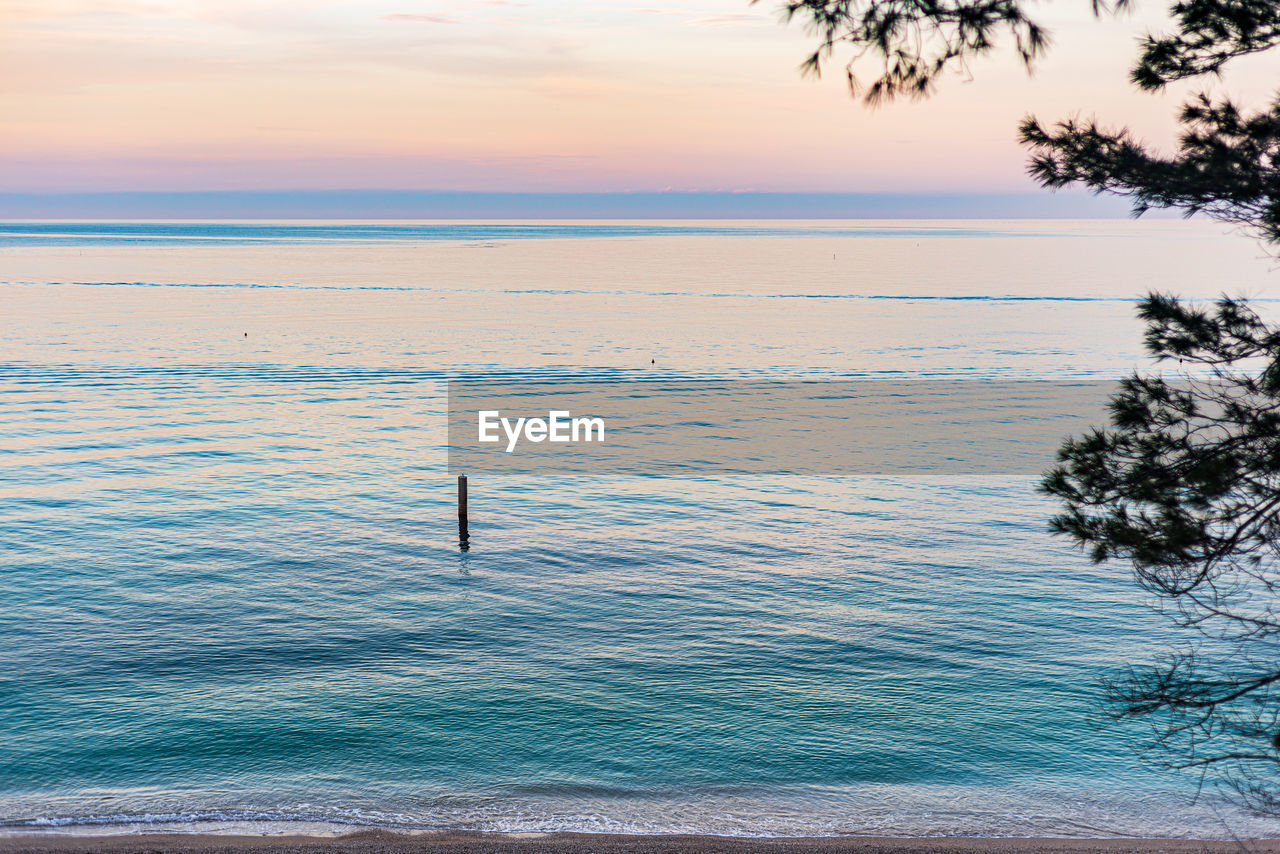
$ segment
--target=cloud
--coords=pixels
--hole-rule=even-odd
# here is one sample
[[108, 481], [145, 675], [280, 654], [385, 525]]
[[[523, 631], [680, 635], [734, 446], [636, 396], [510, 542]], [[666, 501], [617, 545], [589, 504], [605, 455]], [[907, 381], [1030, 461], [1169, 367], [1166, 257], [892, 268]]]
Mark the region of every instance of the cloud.
[[130, 18], [171, 14], [173, 10], [160, 3], [142, 2], [135, 0], [101, 0], [97, 3], [90, 0], [69, 0], [59, 3], [52, 3], [47, 0], [8, 0], [0, 5], [0, 21], [22, 23], [61, 21], [86, 18], [100, 19], [106, 17]]
[[406, 21], [441, 24], [459, 24], [458, 20], [445, 15], [424, 13], [396, 13], [383, 16], [385, 20], [394, 21]]
[[723, 13], [695, 19], [685, 22], [691, 26], [741, 26], [773, 21], [767, 15], [748, 13]]

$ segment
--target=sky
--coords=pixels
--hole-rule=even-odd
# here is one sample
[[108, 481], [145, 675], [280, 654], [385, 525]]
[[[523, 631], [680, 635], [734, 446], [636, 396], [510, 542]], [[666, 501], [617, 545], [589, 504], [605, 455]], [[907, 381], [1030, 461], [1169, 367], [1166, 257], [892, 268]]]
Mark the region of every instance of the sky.
[[[352, 188], [540, 193], [664, 192], [1013, 193], [1033, 190], [1015, 136], [1017, 121], [1029, 111], [1046, 120], [1081, 113], [1128, 124], [1161, 145], [1172, 139], [1172, 114], [1183, 91], [1152, 95], [1134, 92], [1126, 81], [1137, 35], [1161, 23], [1161, 6], [1148, 4], [1127, 19], [1094, 19], [1087, 0], [1044, 0], [1038, 7], [1056, 45], [1030, 78], [1008, 50], [973, 64], [969, 75], [950, 74], [932, 99], [868, 109], [849, 96], [839, 65], [819, 81], [797, 72], [813, 41], [798, 23], [782, 24], [771, 0], [579, 0], [171, 0], [0, 0], [0, 193], [333, 189]], [[1280, 65], [1267, 56], [1247, 60], [1217, 89], [1254, 102], [1267, 97]]]

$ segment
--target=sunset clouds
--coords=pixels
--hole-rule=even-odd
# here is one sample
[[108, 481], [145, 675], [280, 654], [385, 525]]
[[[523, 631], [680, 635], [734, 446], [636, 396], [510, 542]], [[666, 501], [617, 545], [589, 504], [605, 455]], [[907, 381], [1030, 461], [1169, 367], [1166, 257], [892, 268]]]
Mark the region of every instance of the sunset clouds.
[[[39, 0], [0, 3], [0, 190], [81, 190], [388, 187], [525, 191], [655, 190], [659, 188], [870, 191], [1013, 190], [1028, 187], [1013, 134], [1019, 116], [1033, 110], [1048, 118], [1083, 110], [1130, 121], [1153, 138], [1168, 134], [1172, 100], [1126, 91], [1133, 39], [1148, 21], [1094, 21], [1083, 2], [1045, 4], [1057, 46], [1030, 81], [1008, 55], [975, 64], [973, 81], [953, 76], [933, 101], [868, 111], [849, 99], [839, 73], [819, 82], [800, 78], [795, 68], [811, 46], [800, 26], [781, 26], [771, 5], [725, 0], [643, 6], [632, 2], [563, 3], [538, 0], [379, 0], [336, 2], [269, 0]], [[1276, 69], [1258, 67], [1243, 74], [1248, 96], [1267, 91]]]

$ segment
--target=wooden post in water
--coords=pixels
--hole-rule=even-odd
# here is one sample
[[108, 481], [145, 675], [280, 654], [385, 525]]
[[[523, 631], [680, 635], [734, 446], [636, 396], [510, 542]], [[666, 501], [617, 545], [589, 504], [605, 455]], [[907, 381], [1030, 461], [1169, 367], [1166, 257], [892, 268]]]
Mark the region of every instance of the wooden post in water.
[[458, 475], [458, 509], [459, 543], [461, 550], [469, 550], [468, 511], [468, 485], [466, 475]]

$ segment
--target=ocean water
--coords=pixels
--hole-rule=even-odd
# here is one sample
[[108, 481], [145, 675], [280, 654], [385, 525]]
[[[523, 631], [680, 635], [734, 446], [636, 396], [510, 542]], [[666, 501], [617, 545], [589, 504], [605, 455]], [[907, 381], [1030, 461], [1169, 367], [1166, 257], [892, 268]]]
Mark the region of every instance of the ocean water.
[[1132, 301], [1150, 288], [1209, 298], [1225, 290], [1273, 310], [1272, 264], [1247, 240], [1195, 222], [540, 223], [0, 223], [0, 833], [131, 831], [146, 828], [272, 832], [361, 826], [771, 835], [1280, 836], [1280, 821], [1243, 812], [1193, 780], [1145, 766], [1135, 754], [1144, 732], [1100, 717], [1097, 679], [1180, 638], [1153, 614], [1122, 566], [1094, 566], [1045, 530], [1054, 508], [1027, 476], [492, 476], [471, 472], [470, 548], [460, 549], [445, 443], [445, 382], [457, 376], [539, 380], [1113, 379], [1144, 363]]

